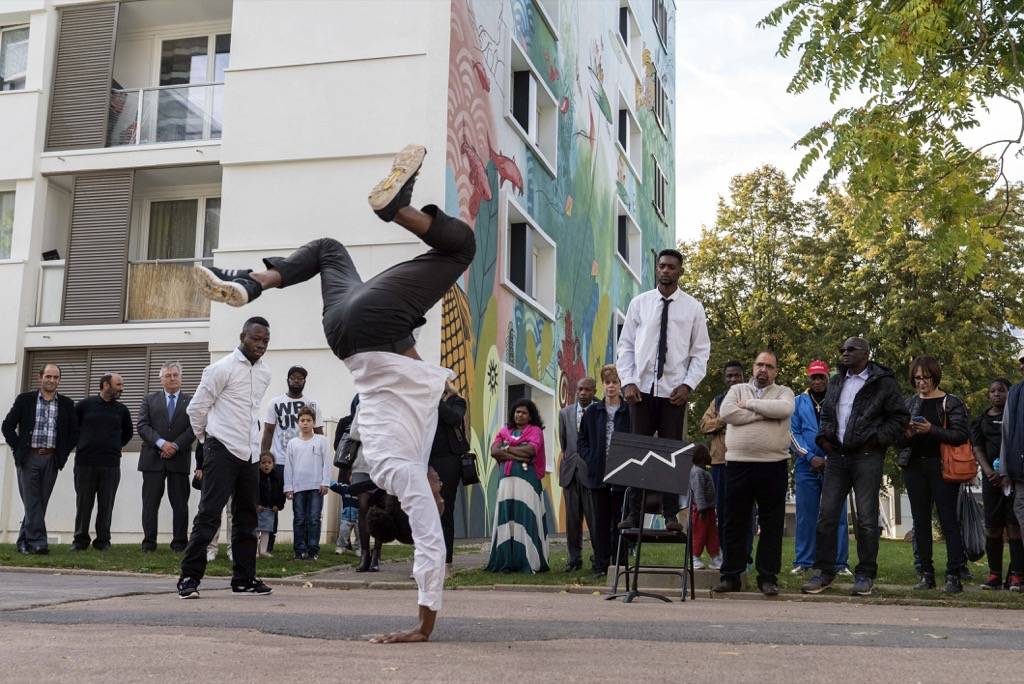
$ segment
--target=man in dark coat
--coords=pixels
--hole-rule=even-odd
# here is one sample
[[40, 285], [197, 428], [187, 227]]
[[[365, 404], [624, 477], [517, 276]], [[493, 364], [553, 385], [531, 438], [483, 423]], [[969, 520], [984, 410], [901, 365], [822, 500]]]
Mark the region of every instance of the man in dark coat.
[[162, 390], [149, 394], [143, 401], [138, 413], [137, 430], [143, 442], [137, 468], [142, 474], [142, 525], [144, 536], [141, 547], [144, 552], [154, 551], [157, 546], [158, 514], [165, 487], [172, 512], [172, 536], [170, 547], [174, 552], [183, 552], [188, 540], [188, 503], [190, 492], [189, 474], [191, 467], [191, 452], [195, 438], [186, 410], [192, 396], [181, 391], [181, 365], [174, 360], [161, 365], [160, 376]]
[[45, 522], [46, 509], [59, 470], [63, 468], [78, 439], [78, 426], [73, 400], [57, 393], [61, 375], [60, 367], [55, 364], [45, 364], [39, 373], [39, 389], [19, 394], [2, 423], [2, 432], [7, 443], [11, 447], [16, 464], [19, 492], [24, 506], [24, 514], [17, 542], [17, 551], [26, 554], [45, 554], [49, 552]]

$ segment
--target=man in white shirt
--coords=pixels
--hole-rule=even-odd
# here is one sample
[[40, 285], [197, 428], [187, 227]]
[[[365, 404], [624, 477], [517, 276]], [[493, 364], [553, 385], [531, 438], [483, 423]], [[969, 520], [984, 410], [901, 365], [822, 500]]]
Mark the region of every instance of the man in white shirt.
[[374, 212], [384, 221], [397, 223], [432, 247], [426, 253], [391, 267], [364, 283], [345, 247], [330, 237], [312, 241], [285, 258], [273, 257], [263, 259], [268, 270], [258, 272], [195, 267], [196, 282], [208, 298], [241, 307], [271, 288], [285, 288], [320, 275], [323, 303], [323, 324], [328, 344], [351, 372], [360, 399], [358, 421], [362, 455], [377, 486], [396, 496], [407, 513], [415, 546], [413, 573], [418, 586], [419, 625], [412, 630], [377, 637], [375, 643], [427, 642], [441, 607], [445, 565], [445, 546], [439, 510], [443, 503], [428, 481], [428, 461], [437, 423], [439, 402], [452, 371], [419, 359], [412, 331], [425, 323], [425, 315], [460, 278], [475, 256], [474, 232], [463, 222], [447, 215], [433, 204], [419, 210], [409, 207], [414, 183], [427, 150], [419, 145], [408, 145], [395, 156], [390, 174], [372, 189], [368, 200]]
[[[682, 270], [682, 254], [675, 249], [665, 249], [659, 254], [657, 266], [657, 287], [639, 295], [630, 302], [618, 344], [616, 365], [622, 382], [623, 398], [630, 405], [632, 433], [682, 440], [688, 397], [704, 377], [710, 352], [710, 342], [704, 308], [697, 300], [679, 289], [678, 281]], [[662, 494], [662, 510], [668, 529], [682, 530], [682, 525], [675, 519], [679, 509], [678, 495]], [[639, 496], [634, 492], [630, 502], [630, 512], [619, 528], [635, 527], [640, 519]]]
[[193, 432], [203, 447], [203, 485], [198, 510], [182, 561], [178, 587], [179, 597], [184, 599], [199, 598], [198, 588], [207, 566], [207, 547], [219, 527], [223, 510], [228, 499], [232, 498], [232, 528], [233, 566], [231, 588], [234, 594], [266, 595], [272, 590], [256, 577], [258, 472], [260, 436], [259, 408], [270, 381], [270, 372], [262, 359], [270, 340], [269, 323], [263, 317], [252, 317], [244, 323], [240, 337], [240, 345], [230, 354], [207, 367], [187, 410]]

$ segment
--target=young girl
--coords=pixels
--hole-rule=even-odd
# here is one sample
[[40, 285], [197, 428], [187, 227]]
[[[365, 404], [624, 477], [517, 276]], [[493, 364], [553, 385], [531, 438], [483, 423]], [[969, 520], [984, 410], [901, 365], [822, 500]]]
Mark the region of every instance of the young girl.
[[705, 566], [701, 560], [702, 553], [706, 548], [711, 558], [711, 568], [719, 570], [722, 561], [719, 540], [715, 506], [716, 498], [716, 491], [712, 477], [706, 468], [710, 465], [710, 451], [702, 444], [696, 444], [693, 455], [693, 466], [690, 473], [690, 485], [693, 497], [691, 520], [693, 543], [693, 564], [695, 569], [701, 569]]
[[301, 560], [318, 560], [323, 500], [331, 482], [333, 456], [325, 437], [314, 434], [315, 412], [311, 407], [304, 407], [298, 411], [299, 435], [289, 441], [285, 457], [284, 486], [285, 495], [293, 504], [293, 530], [295, 558]]
[[283, 481], [275, 469], [273, 455], [269, 452], [265, 452], [260, 456], [259, 471], [259, 489], [257, 510], [258, 514], [258, 556], [264, 558], [272, 558], [272, 554], [268, 552], [269, 539], [274, 530], [275, 514], [285, 506], [285, 496], [283, 486]]

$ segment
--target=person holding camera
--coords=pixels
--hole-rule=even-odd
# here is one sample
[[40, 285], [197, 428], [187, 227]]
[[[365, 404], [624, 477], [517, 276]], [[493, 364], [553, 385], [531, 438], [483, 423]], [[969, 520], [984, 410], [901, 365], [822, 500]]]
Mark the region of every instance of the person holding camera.
[[462, 457], [471, 450], [465, 436], [464, 423], [468, 404], [449, 379], [438, 407], [438, 422], [428, 462], [428, 466], [436, 471], [441, 483], [441, 496], [445, 504], [440, 515], [446, 553], [446, 564], [450, 566], [453, 560], [454, 536], [454, 514], [455, 502], [462, 475]]

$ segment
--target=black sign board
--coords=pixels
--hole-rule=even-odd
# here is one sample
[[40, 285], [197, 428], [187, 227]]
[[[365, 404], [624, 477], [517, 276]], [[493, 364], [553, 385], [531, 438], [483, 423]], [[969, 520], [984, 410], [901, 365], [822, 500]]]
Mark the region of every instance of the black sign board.
[[686, 494], [690, 491], [689, 478], [695, 444], [649, 436], [616, 432], [612, 436], [606, 462], [606, 474], [603, 482], [624, 487], [631, 487], [678, 494]]

